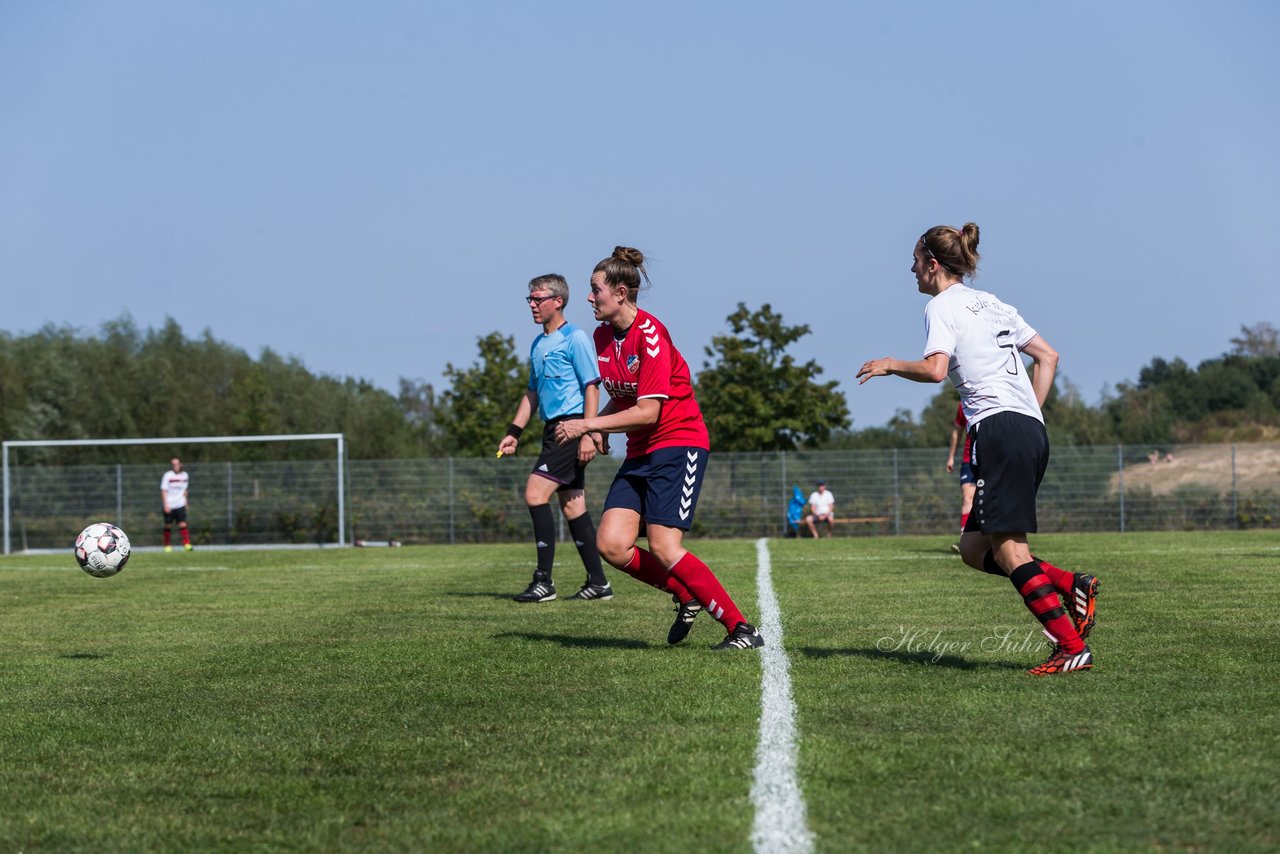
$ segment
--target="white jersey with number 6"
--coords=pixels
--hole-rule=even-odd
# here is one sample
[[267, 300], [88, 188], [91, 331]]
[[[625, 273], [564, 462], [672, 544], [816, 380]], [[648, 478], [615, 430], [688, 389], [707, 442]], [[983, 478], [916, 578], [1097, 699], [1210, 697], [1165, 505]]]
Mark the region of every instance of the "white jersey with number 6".
[[928, 301], [925, 308], [926, 343], [924, 358], [940, 352], [949, 356], [948, 377], [960, 394], [965, 416], [971, 426], [998, 412], [1010, 411], [1025, 414], [1043, 422], [1043, 417], [1019, 350], [1039, 334], [1026, 323], [1015, 308], [1004, 303], [992, 294], [956, 283]]

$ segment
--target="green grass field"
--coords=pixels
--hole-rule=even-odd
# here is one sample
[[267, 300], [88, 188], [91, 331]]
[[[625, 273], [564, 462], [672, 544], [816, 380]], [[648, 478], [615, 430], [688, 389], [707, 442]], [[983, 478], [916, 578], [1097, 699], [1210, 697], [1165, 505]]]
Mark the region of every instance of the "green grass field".
[[[530, 546], [463, 546], [344, 551], [139, 553], [115, 579], [90, 579], [65, 555], [0, 560], [0, 851], [357, 849], [423, 851], [748, 851], [753, 817], [750, 795], [759, 719], [761, 666], [758, 652], [712, 653], [723, 632], [705, 614], [679, 648], [664, 644], [672, 607], [660, 594], [615, 572], [612, 602], [517, 605], [508, 598], [526, 584]], [[1046, 656], [1038, 629], [1007, 582], [964, 569], [941, 537], [770, 542], [774, 586], [780, 603], [800, 734], [799, 775], [816, 850], [1273, 850], [1280, 846], [1280, 533], [1040, 536], [1035, 551], [1067, 568], [1094, 571], [1102, 580], [1093, 672], [1040, 680], [1022, 672]], [[693, 542], [749, 615], [757, 614], [754, 542]], [[582, 574], [572, 547], [561, 547], [557, 580], [562, 597], [575, 590]]]

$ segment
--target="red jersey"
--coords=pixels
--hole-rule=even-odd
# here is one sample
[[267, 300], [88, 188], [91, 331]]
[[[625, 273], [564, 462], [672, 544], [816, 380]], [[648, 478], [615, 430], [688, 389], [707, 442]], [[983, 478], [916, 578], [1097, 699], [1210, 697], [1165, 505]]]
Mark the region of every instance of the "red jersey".
[[627, 458], [635, 458], [665, 447], [685, 446], [709, 450], [709, 435], [699, 407], [695, 399], [688, 365], [674, 345], [666, 328], [650, 314], [640, 309], [622, 341], [614, 340], [614, 326], [607, 322], [596, 328], [594, 338], [602, 387], [610, 397], [615, 412], [632, 408], [639, 399], [652, 398], [662, 401], [657, 424], [628, 431]]
[[965, 437], [962, 456], [962, 463], [971, 463], [971, 439], [967, 431], [967, 419], [963, 411], [963, 405], [958, 405], [955, 421], [955, 425], [963, 431]]

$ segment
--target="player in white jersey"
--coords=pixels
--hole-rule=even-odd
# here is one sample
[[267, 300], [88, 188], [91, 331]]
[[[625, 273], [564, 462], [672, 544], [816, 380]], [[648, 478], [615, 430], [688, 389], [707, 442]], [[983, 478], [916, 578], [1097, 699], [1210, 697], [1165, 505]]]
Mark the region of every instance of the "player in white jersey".
[[162, 475], [161, 488], [164, 523], [163, 534], [164, 552], [172, 552], [171, 535], [171, 527], [175, 522], [178, 526], [184, 551], [192, 551], [187, 518], [189, 475], [183, 469], [181, 460], [175, 457], [171, 461], [171, 469]]
[[[959, 544], [965, 563], [986, 573], [1007, 575], [1056, 646], [1046, 662], [1028, 672], [1038, 676], [1092, 668], [1092, 653], [1084, 641], [1094, 625], [1098, 580], [1090, 575], [1069, 573], [1031, 555], [1026, 535], [1037, 530], [1035, 498], [1049, 458], [1049, 446], [1040, 409], [1052, 386], [1059, 354], [1011, 307], [990, 293], [967, 286], [963, 280], [977, 272], [979, 228], [968, 222], [962, 229], [935, 225], [915, 242], [912, 268], [919, 291], [931, 297], [925, 309], [926, 343], [922, 360], [910, 361], [885, 358], [865, 362], [856, 375], [862, 384], [873, 377], [895, 375], [919, 382], [939, 382], [947, 376], [959, 392], [972, 443], [971, 466], [977, 481], [977, 500]], [[1030, 376], [1020, 354], [1029, 356], [1036, 367]]]

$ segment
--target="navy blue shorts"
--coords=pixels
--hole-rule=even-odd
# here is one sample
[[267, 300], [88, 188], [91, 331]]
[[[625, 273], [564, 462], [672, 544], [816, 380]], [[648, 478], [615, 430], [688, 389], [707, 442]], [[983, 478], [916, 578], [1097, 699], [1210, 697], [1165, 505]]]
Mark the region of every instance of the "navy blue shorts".
[[959, 481], [961, 485], [966, 484], [972, 484], [976, 482], [970, 462], [962, 462], [959, 471]]
[[163, 512], [165, 525], [170, 525], [176, 523], [187, 523], [187, 507], [184, 505], [180, 507], [173, 508], [168, 512]]
[[709, 457], [709, 450], [692, 447], [668, 447], [624, 462], [614, 479], [604, 505], [604, 511], [614, 508], [630, 509], [638, 513], [645, 522], [685, 530], [690, 529]]
[[1037, 529], [1036, 500], [1038, 489], [1046, 470], [1050, 451], [1045, 427], [1039, 420], [1020, 413], [1001, 412], [984, 419], [970, 428], [972, 437], [971, 464], [977, 478], [974, 504], [965, 528], [966, 532], [979, 531], [985, 534], [1035, 533]]

